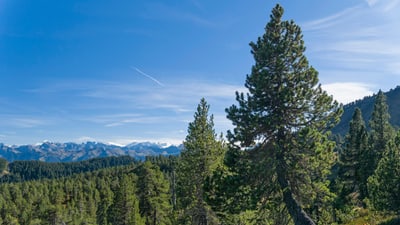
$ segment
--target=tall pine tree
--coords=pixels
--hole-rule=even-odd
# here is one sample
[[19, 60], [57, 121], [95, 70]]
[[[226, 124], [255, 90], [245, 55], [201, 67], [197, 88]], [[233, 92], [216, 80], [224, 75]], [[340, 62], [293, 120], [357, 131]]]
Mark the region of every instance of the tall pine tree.
[[164, 176], [160, 169], [157, 165], [153, 164], [149, 161], [147, 161], [135, 169], [135, 171], [138, 176], [137, 189], [137, 194], [139, 198], [140, 213], [145, 220], [145, 225], [168, 225], [172, 224], [171, 220], [172, 210], [172, 205], [170, 204], [170, 200], [169, 185], [168, 181]]
[[179, 207], [183, 212], [183, 218], [186, 218], [187, 223], [195, 225], [206, 224], [214, 224], [216, 219], [212, 211], [205, 200], [205, 190], [204, 185], [207, 179], [222, 161], [223, 151], [223, 147], [222, 142], [218, 140], [214, 129], [213, 116], [209, 116], [209, 106], [204, 98], [202, 98], [194, 115], [194, 121], [189, 123], [188, 134], [184, 142], [184, 149], [182, 150], [180, 160], [178, 161], [177, 174], [177, 190]]
[[109, 208], [108, 216], [109, 216], [108, 220], [108, 224], [119, 225], [131, 224], [134, 225], [145, 225], [144, 220], [139, 213], [139, 201], [136, 195], [136, 186], [135, 188], [136, 177], [133, 173], [128, 175], [123, 175], [119, 182], [114, 198], [113, 203]]
[[262, 180], [258, 181], [258, 189], [265, 190], [263, 201], [279, 192], [295, 225], [306, 224], [316, 224], [303, 208], [314, 206], [316, 211], [321, 210], [314, 200], [318, 199], [322, 201], [326, 198], [326, 177], [333, 162], [334, 156], [333, 151], [334, 145], [327, 137], [327, 128], [336, 123], [341, 115], [341, 108], [318, 84], [318, 72], [310, 66], [307, 59], [304, 55], [305, 48], [300, 27], [292, 21], [282, 21], [284, 9], [278, 4], [272, 11], [270, 21], [265, 28], [265, 34], [254, 43], [250, 43], [255, 61], [251, 74], [247, 76], [245, 85], [248, 90], [247, 94], [237, 93], [238, 106], [234, 105], [227, 109], [228, 117], [235, 127], [233, 131], [228, 133], [230, 143], [248, 151], [250, 155], [256, 155], [253, 159], [253, 163], [259, 163], [263, 174], [259, 176]]
[[377, 168], [372, 176], [368, 178], [368, 186], [369, 196], [375, 208], [381, 210], [388, 210], [390, 211], [399, 212], [400, 208], [400, 141], [400, 131], [397, 136], [395, 141], [391, 141], [387, 144], [386, 149], [383, 154], [381, 159], [378, 164]]
[[343, 198], [349, 198], [348, 194], [353, 194], [352, 196], [356, 197], [356, 202], [359, 197], [360, 187], [363, 191], [366, 187], [362, 182], [361, 177], [364, 172], [361, 168], [362, 158], [362, 154], [367, 151], [368, 145], [368, 134], [366, 128], [365, 123], [363, 119], [361, 110], [358, 108], [356, 108], [353, 114], [352, 120], [350, 122], [349, 131], [346, 137], [345, 143], [345, 147], [339, 153], [339, 175], [340, 181], [342, 188], [340, 191]]
[[[367, 179], [374, 173], [383, 154], [389, 143], [394, 137], [394, 131], [392, 127], [389, 122], [390, 116], [388, 110], [388, 106], [386, 102], [386, 97], [382, 91], [380, 90], [376, 96], [373, 110], [369, 124], [370, 129], [369, 142], [369, 147], [366, 152], [363, 153], [362, 158], [362, 171], [364, 171], [362, 174], [362, 183], [364, 187], [366, 187], [367, 183]], [[364, 188], [361, 193], [363, 198], [368, 197], [368, 190]]]
[[376, 156], [372, 167], [375, 169], [381, 157], [389, 142], [394, 136], [394, 132], [392, 127], [389, 121], [390, 117], [388, 109], [388, 106], [386, 102], [386, 97], [384, 93], [380, 90], [377, 95], [375, 100], [374, 107], [369, 125], [371, 130], [371, 136], [370, 141], [373, 154]]

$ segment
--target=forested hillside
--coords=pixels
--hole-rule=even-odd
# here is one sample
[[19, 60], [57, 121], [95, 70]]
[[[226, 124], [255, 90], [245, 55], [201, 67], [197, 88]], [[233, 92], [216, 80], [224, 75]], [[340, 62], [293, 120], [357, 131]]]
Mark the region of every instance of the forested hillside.
[[148, 162], [137, 166], [133, 164], [128, 166], [104, 169], [88, 173], [81, 173], [70, 177], [15, 183], [5, 183], [0, 185], [0, 224], [144, 224], [149, 221], [161, 221], [156, 224], [172, 224], [173, 217], [168, 183], [158, 167]]
[[136, 160], [129, 156], [122, 156], [118, 157], [113, 157], [97, 158], [84, 161], [76, 162], [54, 163], [45, 162], [39, 161], [16, 161], [9, 163], [5, 160], [1, 159], [5, 164], [2, 168], [2, 174], [0, 178], [0, 182], [17, 182], [34, 180], [43, 179], [50, 179], [61, 178], [69, 176], [75, 174], [93, 171], [101, 169], [132, 164], [136, 162]]
[[[349, 128], [349, 123], [352, 117], [353, 112], [356, 108], [360, 108], [363, 112], [364, 120], [368, 127], [368, 122], [371, 117], [373, 109], [373, 105], [376, 97], [376, 93], [372, 96], [367, 96], [362, 99], [356, 101], [343, 106], [344, 111], [340, 121], [338, 125], [331, 131], [336, 134], [345, 135]], [[384, 93], [387, 97], [387, 103], [389, 107], [389, 113], [391, 117], [389, 122], [396, 128], [400, 128], [400, 88], [398, 85], [396, 88], [392, 89]]]

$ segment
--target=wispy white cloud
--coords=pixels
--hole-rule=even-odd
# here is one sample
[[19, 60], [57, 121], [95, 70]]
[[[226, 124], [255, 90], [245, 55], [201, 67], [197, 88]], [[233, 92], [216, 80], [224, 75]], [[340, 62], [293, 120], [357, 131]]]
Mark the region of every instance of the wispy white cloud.
[[212, 83], [195, 80], [177, 80], [175, 81], [171, 81], [162, 88], [149, 88], [148, 86], [138, 85], [133, 83], [131, 84], [120, 82], [93, 82], [92, 80], [90, 87], [88, 84], [86, 90], [81, 90], [79, 96], [82, 97], [92, 98], [102, 100], [103, 104], [121, 102], [122, 107], [127, 107], [131, 106], [136, 108], [159, 109], [167, 109], [179, 113], [187, 112], [192, 110], [193, 103], [197, 103], [198, 100], [203, 97], [212, 101], [219, 101], [234, 100], [236, 91], [245, 92], [245, 87], [222, 83]]
[[[136, 112], [134, 113], [106, 114], [94, 116], [85, 119], [102, 125], [108, 128], [130, 127], [134, 125], [146, 125], [157, 124], [159, 128], [170, 123], [179, 130], [186, 129], [188, 123], [192, 121], [195, 110], [200, 98], [204, 97], [211, 106], [210, 114], [213, 114], [215, 119], [215, 125], [217, 132], [225, 132], [232, 127], [231, 123], [226, 118], [225, 109], [235, 102], [235, 91], [244, 92], [248, 91], [243, 86], [221, 83], [212, 83], [195, 80], [176, 80], [166, 84], [163, 88], [157, 88], [139, 87], [135, 84], [113, 83], [112, 87], [108, 86], [107, 88], [97, 86], [96, 90], [90, 90], [96, 92], [96, 95], [91, 95], [91, 98], [102, 100], [100, 104], [111, 104], [117, 102], [121, 102], [120, 112]], [[159, 139], [163, 137], [167, 138], [172, 136], [176, 139], [183, 140], [185, 134], [181, 132], [174, 133], [162, 131], [159, 133], [146, 135]], [[112, 142], [119, 143], [123, 142], [113, 139]], [[142, 139], [147, 139], [144, 135]]]
[[178, 103], [174, 104], [163, 104], [157, 105], [157, 107], [171, 110], [172, 111], [176, 111], [174, 112], [181, 113], [192, 112], [192, 109], [187, 108], [183, 105], [179, 105]]
[[344, 104], [352, 102], [356, 100], [361, 99], [366, 96], [369, 96], [373, 94], [373, 92], [370, 85], [364, 83], [360, 83], [345, 82], [341, 83], [333, 83], [325, 84], [321, 87], [328, 92], [327, 93], [333, 96], [335, 100], [339, 102]]
[[150, 116], [142, 114], [132, 114], [126, 113], [128, 114], [114, 114], [96, 115], [89, 117], [82, 118], [83, 121], [86, 121], [104, 125], [106, 127], [114, 127], [121, 126], [129, 124], [137, 123], [138, 124], [154, 124], [161, 123], [165, 118], [158, 116]]
[[347, 8], [334, 14], [330, 15], [326, 17], [306, 22], [302, 24], [302, 29], [307, 32], [308, 31], [312, 31], [324, 29], [327, 29], [343, 22], [349, 17], [354, 15], [362, 7], [359, 5], [353, 7]]
[[[395, 76], [400, 81], [400, 71], [398, 62], [400, 62], [400, 30], [395, 28], [400, 27], [400, 9], [399, 0], [370, 0], [362, 4], [344, 9], [327, 17], [310, 21], [300, 24], [304, 28], [304, 34], [310, 60], [315, 67], [320, 71], [320, 78], [323, 80], [332, 80], [327, 77], [333, 75], [329, 71], [333, 70], [340, 71], [345, 71], [346, 76], [336, 75], [336, 82], [350, 82], [364, 83], [368, 85], [368, 90], [372, 88], [389, 89], [398, 84], [393, 79]], [[348, 92], [349, 97], [354, 99], [357, 95], [357, 92]], [[357, 89], [363, 94], [367, 89]]]
[[141, 117], [134, 118], [119, 120], [106, 124], [105, 127], [114, 127], [121, 126], [129, 124], [151, 124], [158, 124], [162, 123], [163, 119], [166, 119], [163, 117], [153, 117], [143, 116]]
[[48, 121], [45, 120], [40, 118], [36, 118], [31, 116], [9, 115], [1, 115], [0, 124], [4, 126], [10, 127], [21, 128], [32, 128], [42, 126], [48, 124]]
[[15, 126], [16, 126], [29, 128], [34, 127], [45, 124], [45, 122], [41, 120], [32, 118], [16, 118], [12, 120], [12, 124], [13, 122]]
[[[92, 140], [125, 144], [137, 140], [163, 140], [176, 143], [184, 139], [188, 123], [193, 120], [193, 116], [200, 98], [204, 97], [211, 106], [210, 114], [214, 114], [217, 132], [226, 132], [230, 127], [226, 119], [225, 109], [235, 102], [235, 91], [245, 92], [246, 90], [240, 85], [229, 84], [222, 82], [212, 82], [190, 79], [169, 79], [163, 86], [150, 84], [145, 82], [136, 82], [132, 76], [126, 76], [128, 79], [102, 80], [60, 80], [42, 84], [36, 88], [23, 91], [31, 98], [38, 98], [42, 99], [40, 112], [26, 112], [27, 116], [21, 115], [10, 117], [0, 117], [0, 127], [5, 124], [7, 129], [16, 128], [34, 132], [41, 130], [53, 129], [57, 130], [61, 127], [60, 133], [70, 132], [56, 141], [77, 141], [81, 142]], [[34, 143], [44, 138], [55, 139], [50, 136], [37, 133], [38, 138], [32, 138], [29, 142]], [[149, 127], [154, 127], [154, 133], [149, 133]], [[76, 127], [81, 128], [72, 132]], [[63, 96], [69, 96], [65, 100]], [[125, 137], [120, 134], [127, 134]]]

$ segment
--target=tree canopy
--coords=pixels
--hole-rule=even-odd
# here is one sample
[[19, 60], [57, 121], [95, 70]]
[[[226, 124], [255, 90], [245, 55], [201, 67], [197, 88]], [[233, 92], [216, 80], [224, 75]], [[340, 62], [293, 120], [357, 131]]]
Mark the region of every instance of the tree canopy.
[[[328, 195], [325, 180], [334, 159], [333, 151], [334, 143], [328, 140], [327, 130], [338, 121], [341, 114], [341, 106], [318, 85], [318, 72], [310, 65], [304, 53], [305, 47], [300, 27], [292, 21], [282, 20], [284, 10], [280, 5], [276, 5], [265, 28], [265, 33], [255, 42], [250, 43], [251, 49], [255, 62], [251, 70], [251, 74], [247, 75], [245, 85], [249, 93], [236, 93], [236, 99], [239, 105], [233, 105], [226, 110], [228, 117], [234, 125], [234, 131], [228, 133], [229, 142], [238, 148], [247, 149], [249, 155], [257, 155], [253, 161], [263, 168], [263, 181], [259, 182], [259, 188], [266, 190], [263, 198], [269, 198], [272, 192], [280, 195], [287, 209], [295, 224], [315, 224], [311, 218], [303, 209], [310, 208], [318, 201], [324, 201]], [[267, 186], [273, 187], [268, 190]]]
[[209, 116], [209, 106], [204, 98], [202, 98], [194, 115], [194, 121], [188, 124], [188, 134], [184, 142], [184, 147], [182, 151], [177, 170], [178, 186], [178, 198], [179, 206], [183, 212], [183, 217], [191, 220], [190, 224], [198, 225], [199, 224], [215, 224], [216, 217], [205, 200], [205, 189], [204, 185], [208, 177], [210, 177], [218, 165], [222, 163], [223, 151], [223, 146], [221, 141], [217, 140], [217, 136], [214, 129], [213, 116]]

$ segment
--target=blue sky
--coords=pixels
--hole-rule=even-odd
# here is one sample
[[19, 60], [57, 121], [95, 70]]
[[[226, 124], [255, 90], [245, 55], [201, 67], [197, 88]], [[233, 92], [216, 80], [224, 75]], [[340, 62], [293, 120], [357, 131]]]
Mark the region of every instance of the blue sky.
[[[97, 141], [124, 144], [136, 141], [151, 141], [180, 143], [186, 135], [187, 128], [201, 97], [205, 97], [211, 107], [217, 133], [232, 128], [223, 110], [235, 102], [235, 90], [244, 91], [243, 83], [253, 63], [248, 43], [263, 34], [271, 10], [277, 2], [256, 0], [249, 1], [239, 0], [220, 1], [202, 0], [178, 0], [162, 1], [158, 0], [118, 1], [94, 0], [77, 1], [25, 0], [0, 0], [0, 142], [7, 144], [32, 144], [46, 140], [61, 142]], [[370, 95], [380, 89], [386, 91], [400, 84], [400, 0], [292, 1], [279, 1], [285, 9], [285, 19], [292, 19], [302, 27], [309, 61], [319, 72], [320, 81], [325, 89], [339, 101], [345, 103]]]

